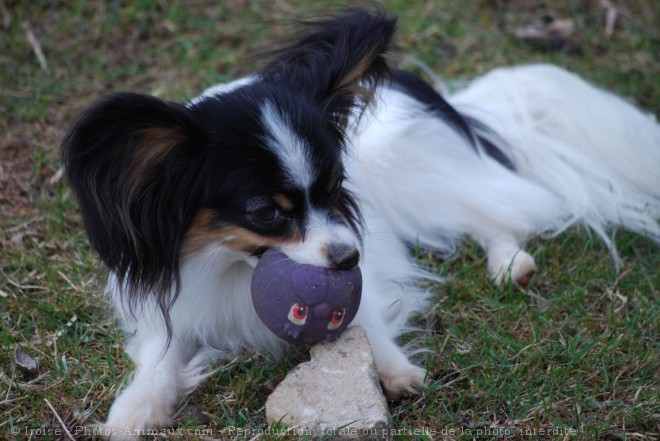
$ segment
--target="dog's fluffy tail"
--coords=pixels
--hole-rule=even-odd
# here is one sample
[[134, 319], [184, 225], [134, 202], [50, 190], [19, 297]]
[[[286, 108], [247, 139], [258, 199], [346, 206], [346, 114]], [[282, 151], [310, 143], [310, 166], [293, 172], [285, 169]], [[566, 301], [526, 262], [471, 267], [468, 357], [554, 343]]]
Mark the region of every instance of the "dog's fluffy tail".
[[617, 261], [616, 251], [608, 234], [609, 227], [620, 226], [660, 242], [660, 126], [652, 115], [646, 114], [617, 96], [593, 86], [577, 76], [557, 67], [548, 65], [531, 65], [522, 67], [497, 69], [472, 82], [467, 88], [455, 94], [450, 101], [460, 112], [485, 124], [502, 139], [492, 139], [507, 152], [520, 174], [554, 193], [560, 201], [558, 212], [550, 224], [541, 226], [547, 233], [556, 234], [577, 223], [585, 224], [598, 234], [608, 245]]

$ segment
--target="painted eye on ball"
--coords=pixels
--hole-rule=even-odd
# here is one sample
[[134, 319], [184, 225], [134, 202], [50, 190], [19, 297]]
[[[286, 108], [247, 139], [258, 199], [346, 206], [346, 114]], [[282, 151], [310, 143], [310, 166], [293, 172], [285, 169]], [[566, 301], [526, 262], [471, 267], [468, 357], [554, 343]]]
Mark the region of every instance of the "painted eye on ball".
[[308, 308], [306, 306], [295, 303], [290, 310], [287, 318], [293, 323], [301, 326], [305, 324], [308, 312]]
[[328, 331], [329, 330], [333, 330], [338, 328], [343, 323], [345, 315], [345, 308], [340, 309], [342, 310], [337, 310], [333, 311], [331, 319], [327, 326]]

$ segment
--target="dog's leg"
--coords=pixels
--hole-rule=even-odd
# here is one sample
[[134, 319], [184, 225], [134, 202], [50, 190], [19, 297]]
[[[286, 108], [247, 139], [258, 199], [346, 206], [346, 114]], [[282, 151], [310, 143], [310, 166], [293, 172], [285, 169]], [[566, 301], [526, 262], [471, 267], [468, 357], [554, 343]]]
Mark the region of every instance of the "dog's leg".
[[416, 393], [424, 386], [426, 370], [411, 363], [400, 347], [389, 337], [389, 333], [383, 320], [374, 308], [361, 308], [354, 321], [365, 329], [372, 351], [377, 371], [385, 394], [390, 400], [409, 393]]
[[[175, 339], [167, 347], [167, 334], [164, 328], [158, 330], [151, 328], [147, 330], [140, 328], [125, 350], [135, 362], [136, 370], [131, 381], [116, 399], [110, 410], [106, 423], [99, 426], [111, 440], [129, 440], [138, 439], [141, 431], [158, 427], [167, 427], [171, 422], [171, 416], [182, 393], [181, 387], [184, 382], [180, 377], [182, 371], [192, 355], [191, 345]], [[146, 331], [141, 336], [140, 331]]]
[[534, 259], [530, 254], [523, 250], [519, 242], [513, 234], [505, 232], [488, 232], [482, 231], [473, 236], [486, 252], [488, 264], [488, 270], [495, 283], [500, 286], [508, 282], [524, 287], [528, 285], [537, 270]]
[[377, 371], [385, 393], [388, 398], [395, 398], [404, 394], [418, 392], [424, 385], [426, 373], [424, 369], [411, 363], [405, 351], [396, 343], [395, 338], [408, 329], [410, 317], [426, 310], [430, 302], [428, 291], [417, 287], [416, 282], [428, 276], [412, 262], [408, 249], [381, 215], [375, 211], [373, 205], [365, 204], [363, 208], [365, 228], [363, 258], [360, 265], [363, 279], [363, 286], [360, 307], [353, 323], [361, 325], [366, 332], [372, 351]]

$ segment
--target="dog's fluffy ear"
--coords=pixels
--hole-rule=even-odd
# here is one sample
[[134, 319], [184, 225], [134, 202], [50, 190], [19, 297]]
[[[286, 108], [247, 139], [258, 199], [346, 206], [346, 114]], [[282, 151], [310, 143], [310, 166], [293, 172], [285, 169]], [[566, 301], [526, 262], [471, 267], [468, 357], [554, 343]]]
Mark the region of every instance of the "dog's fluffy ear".
[[316, 21], [302, 22], [310, 31], [309, 35], [284, 48], [270, 53], [272, 60], [262, 71], [262, 77], [267, 80], [274, 81], [310, 98], [323, 109], [342, 140], [348, 125], [349, 117], [356, 109], [360, 112], [372, 101], [375, 88], [377, 84], [391, 75], [386, 56], [396, 25], [396, 18], [386, 16], [380, 9], [373, 13], [361, 10], [353, 10], [338, 16]]
[[98, 252], [103, 263], [119, 277], [127, 277], [121, 281], [135, 297], [153, 290], [169, 296], [169, 289], [178, 276], [178, 251], [190, 214], [194, 212], [197, 178], [203, 159], [203, 151], [206, 141], [185, 107], [165, 102], [156, 98], [132, 93], [121, 93], [103, 99], [81, 114], [68, 133], [62, 146], [62, 157], [66, 173], [77, 198], [91, 245]]

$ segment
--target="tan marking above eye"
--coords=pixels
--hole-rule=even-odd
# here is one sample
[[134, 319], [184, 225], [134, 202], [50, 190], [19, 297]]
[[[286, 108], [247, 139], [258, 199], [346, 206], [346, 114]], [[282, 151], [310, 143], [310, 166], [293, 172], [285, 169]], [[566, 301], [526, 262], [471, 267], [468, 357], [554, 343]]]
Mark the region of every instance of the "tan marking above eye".
[[285, 195], [278, 193], [273, 196], [273, 200], [277, 203], [282, 210], [289, 212], [293, 210], [294, 206], [294, 205], [293, 201]]

